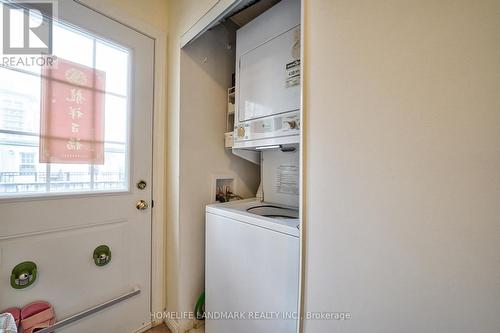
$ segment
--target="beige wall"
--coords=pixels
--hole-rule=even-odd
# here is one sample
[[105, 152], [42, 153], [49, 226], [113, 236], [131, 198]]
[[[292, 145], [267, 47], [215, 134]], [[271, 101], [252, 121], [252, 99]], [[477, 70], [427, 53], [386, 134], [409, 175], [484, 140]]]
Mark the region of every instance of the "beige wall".
[[169, 17], [169, 28], [173, 37], [178, 39], [180, 36], [186, 32], [216, 4], [219, 0], [169, 0], [168, 2], [171, 15]]
[[375, 1], [305, 0], [305, 106], [306, 252], [305, 311], [350, 311], [353, 319], [348, 322], [330, 321], [309, 321], [305, 323], [305, 332], [490, 332], [497, 332], [500, 327], [500, 186], [500, 42], [500, 1], [411, 1], [389, 0]]
[[148, 23], [160, 31], [166, 32], [168, 27], [168, 16], [167, 12], [168, 6], [168, 0], [143, 0], [139, 1], [135, 0], [90, 0], [93, 1], [105, 2], [120, 9], [128, 14]]

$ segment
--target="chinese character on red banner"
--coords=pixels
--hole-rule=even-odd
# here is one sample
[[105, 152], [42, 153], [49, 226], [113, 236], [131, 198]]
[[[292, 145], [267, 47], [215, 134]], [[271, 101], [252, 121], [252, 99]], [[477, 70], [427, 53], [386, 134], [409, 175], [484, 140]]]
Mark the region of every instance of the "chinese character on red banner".
[[40, 133], [40, 163], [58, 163], [77, 164], [81, 163], [96, 164], [104, 164], [104, 104], [105, 72], [58, 58], [56, 63], [52, 66], [42, 68], [41, 128]]

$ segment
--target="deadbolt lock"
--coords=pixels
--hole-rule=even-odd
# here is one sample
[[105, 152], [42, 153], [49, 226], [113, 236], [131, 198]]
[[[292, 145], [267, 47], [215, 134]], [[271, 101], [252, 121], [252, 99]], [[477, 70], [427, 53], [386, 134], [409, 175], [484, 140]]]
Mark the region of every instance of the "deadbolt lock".
[[142, 180], [140, 180], [137, 184], [137, 188], [141, 190], [144, 190], [145, 189], [147, 185], [146, 181]]

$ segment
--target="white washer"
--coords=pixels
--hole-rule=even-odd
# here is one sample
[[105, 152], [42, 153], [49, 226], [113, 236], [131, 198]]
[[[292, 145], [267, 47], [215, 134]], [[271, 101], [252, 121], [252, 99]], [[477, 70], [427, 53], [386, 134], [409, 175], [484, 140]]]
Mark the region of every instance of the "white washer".
[[205, 308], [207, 312], [206, 333], [289, 333], [296, 332], [297, 324], [299, 281], [299, 223], [297, 211], [289, 208], [263, 203], [254, 198], [221, 204], [210, 205], [206, 207], [206, 265]]

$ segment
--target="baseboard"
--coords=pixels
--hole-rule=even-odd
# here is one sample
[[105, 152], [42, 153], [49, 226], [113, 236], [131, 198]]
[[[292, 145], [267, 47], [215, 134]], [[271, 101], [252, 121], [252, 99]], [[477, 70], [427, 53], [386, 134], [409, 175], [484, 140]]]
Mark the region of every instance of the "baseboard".
[[166, 325], [171, 332], [172, 333], [179, 333], [179, 325], [175, 319], [169, 318], [165, 318], [164, 322], [165, 322]]
[[189, 332], [196, 333], [204, 333], [205, 331], [205, 321], [201, 320], [195, 320], [194, 323], [192, 331]]
[[154, 326], [153, 323], [148, 323], [148, 324], [135, 331], [134, 333], [141, 333], [146, 331], [150, 329]]
[[152, 321], [152, 325], [150, 326], [154, 327], [162, 324], [165, 322], [161, 319], [156, 319]]
[[186, 320], [180, 323], [175, 320], [176, 319], [170, 318], [166, 318], [165, 321], [166, 326], [167, 326], [172, 333], [185, 333], [194, 328], [195, 328], [195, 321], [193, 320]]

